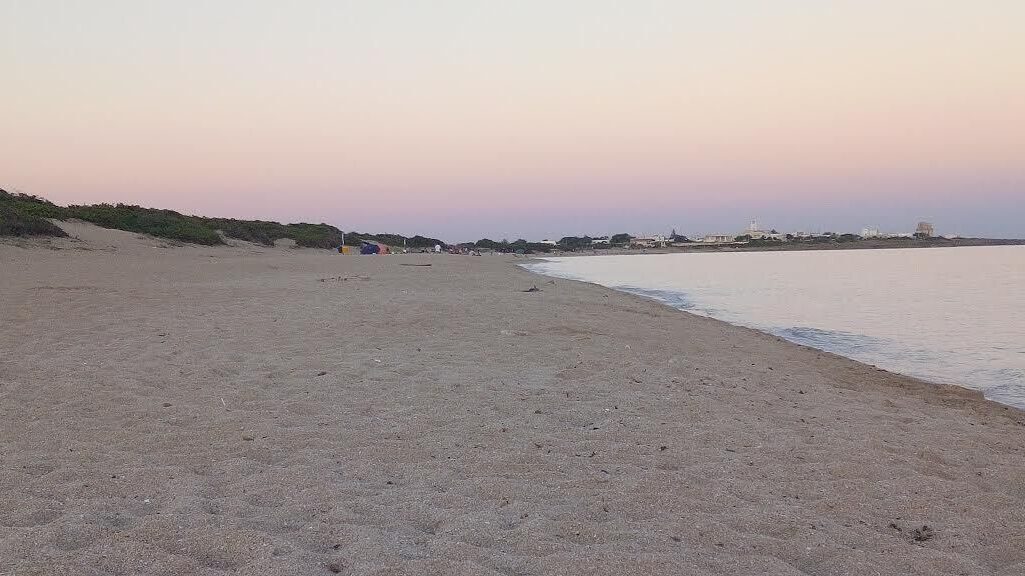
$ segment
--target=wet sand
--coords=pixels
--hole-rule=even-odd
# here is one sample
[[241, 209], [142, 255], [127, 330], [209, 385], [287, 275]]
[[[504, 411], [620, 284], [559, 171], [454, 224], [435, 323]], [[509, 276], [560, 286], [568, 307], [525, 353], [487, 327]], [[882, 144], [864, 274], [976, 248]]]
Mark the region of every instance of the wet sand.
[[539, 277], [517, 267], [522, 258], [431, 255], [363, 257], [284, 248], [189, 246], [71, 223], [68, 230], [82, 241], [0, 242], [0, 574], [95, 574], [666, 574], [1025, 574], [1025, 412], [983, 400], [971, 391], [925, 383], [596, 286]]

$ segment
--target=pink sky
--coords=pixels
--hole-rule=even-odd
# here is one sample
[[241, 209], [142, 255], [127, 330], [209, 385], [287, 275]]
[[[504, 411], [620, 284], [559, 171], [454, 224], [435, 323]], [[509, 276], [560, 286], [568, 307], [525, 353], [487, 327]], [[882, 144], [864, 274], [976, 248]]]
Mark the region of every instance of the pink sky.
[[672, 225], [694, 232], [740, 229], [752, 215], [796, 227], [849, 228], [928, 216], [967, 233], [1025, 235], [1012, 210], [1025, 195], [1024, 2], [807, 2], [679, 2], [618, 4], [601, 2], [437, 3], [223, 2], [212, 8], [123, 1], [73, 3], [17, 0], [0, 5], [0, 65], [5, 85], [0, 113], [0, 186], [39, 194], [61, 203], [110, 201], [135, 203], [213, 215], [325, 221], [346, 229], [429, 233], [460, 241], [486, 234], [531, 237], [563, 234], [656, 231]]

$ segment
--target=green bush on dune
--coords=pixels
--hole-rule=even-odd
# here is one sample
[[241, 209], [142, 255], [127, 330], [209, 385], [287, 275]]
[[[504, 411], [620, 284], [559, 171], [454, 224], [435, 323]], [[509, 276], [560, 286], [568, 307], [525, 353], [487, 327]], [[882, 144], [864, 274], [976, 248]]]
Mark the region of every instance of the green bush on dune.
[[62, 229], [43, 217], [27, 214], [22, 214], [10, 207], [0, 204], [0, 236], [48, 236], [63, 237], [68, 236]]
[[11, 194], [0, 188], [0, 205], [12, 209], [20, 215], [24, 217], [54, 218], [59, 219], [63, 217], [62, 208], [41, 197], [20, 193]]
[[0, 236], [47, 236], [64, 237], [68, 235], [59, 227], [51, 222], [46, 218], [59, 218], [61, 208], [39, 197], [23, 194], [12, 194], [0, 189]]
[[158, 237], [205, 245], [215, 245], [224, 243], [216, 231], [206, 226], [196, 218], [183, 215], [175, 211], [144, 208], [137, 206], [118, 204], [100, 204], [83, 206], [73, 205], [65, 208], [65, 218], [74, 218], [93, 223], [102, 227], [147, 234]]
[[[109, 204], [58, 206], [42, 198], [25, 194], [12, 194], [0, 189], [0, 236], [21, 236], [34, 235], [67, 236], [65, 232], [47, 219], [79, 219], [102, 227], [122, 230], [203, 245], [217, 245], [225, 243], [222, 236], [269, 246], [279, 239], [293, 239], [298, 247], [323, 248], [335, 248], [343, 243], [343, 232], [332, 225], [303, 223], [285, 224], [269, 221], [214, 218], [185, 215], [175, 211], [122, 204]], [[394, 234], [354, 234], [344, 236], [345, 244], [356, 245], [363, 239], [380, 242], [394, 246], [424, 247], [444, 243], [439, 240], [417, 236], [410, 238]]]
[[301, 223], [295, 224], [282, 224], [277, 222], [254, 220], [256, 221], [218, 218], [193, 217], [211, 230], [219, 230], [227, 237], [270, 246], [278, 239], [293, 239], [298, 247], [333, 248], [342, 244], [342, 231], [330, 225]]
[[272, 245], [275, 240], [285, 237], [282, 224], [276, 222], [258, 221], [248, 221], [231, 219], [211, 218], [198, 218], [207, 227], [214, 230], [220, 230], [227, 237], [265, 245]]
[[295, 240], [297, 246], [316, 248], [333, 248], [341, 245], [343, 240], [343, 235], [341, 231], [334, 227], [326, 224], [315, 224], [299, 223], [285, 225], [286, 230], [289, 234], [285, 237]]

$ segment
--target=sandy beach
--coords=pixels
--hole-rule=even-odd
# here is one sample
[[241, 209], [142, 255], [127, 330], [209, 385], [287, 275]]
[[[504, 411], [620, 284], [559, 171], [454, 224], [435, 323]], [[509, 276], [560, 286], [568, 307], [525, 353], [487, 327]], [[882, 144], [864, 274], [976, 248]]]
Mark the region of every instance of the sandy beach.
[[0, 242], [0, 575], [451, 574], [838, 575], [842, 574], [1025, 575], [1025, 412], [984, 400], [966, 389], [929, 384], [600, 287], [534, 275], [520, 268], [522, 257], [431, 255], [346, 257], [328, 251], [247, 245], [203, 248], [74, 223], [63, 225], [79, 239]]

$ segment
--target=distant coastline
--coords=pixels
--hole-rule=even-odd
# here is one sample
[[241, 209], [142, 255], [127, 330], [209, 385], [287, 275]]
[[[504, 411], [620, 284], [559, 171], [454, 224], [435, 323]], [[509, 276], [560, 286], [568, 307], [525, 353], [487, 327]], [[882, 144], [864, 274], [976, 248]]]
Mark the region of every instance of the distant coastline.
[[906, 238], [864, 239], [838, 243], [815, 243], [793, 242], [771, 245], [702, 245], [671, 247], [666, 249], [667, 252], [731, 252], [776, 251], [835, 250], [868, 249], [924, 248], [1017, 245], [1025, 245], [1025, 239], [956, 238], [933, 237], [935, 238]]
[[721, 236], [726, 240], [708, 241], [692, 241], [684, 236], [635, 237], [625, 233], [602, 237], [565, 237], [558, 241], [531, 242], [523, 239], [497, 242], [486, 238], [473, 242], [451, 244], [436, 238], [388, 233], [374, 234], [341, 230], [329, 224], [293, 223], [206, 217], [182, 214], [176, 211], [121, 204], [108, 204], [59, 206], [41, 197], [0, 190], [0, 237], [18, 237], [39, 236], [62, 237], [67, 235], [56, 221], [81, 220], [103, 227], [147, 234], [165, 239], [202, 245], [223, 245], [228, 238], [269, 246], [279, 239], [290, 239], [299, 247], [335, 249], [343, 245], [357, 247], [366, 242], [423, 252], [442, 246], [450, 253], [475, 254], [487, 252], [558, 255], [632, 254], [829, 250], [913, 248], [1025, 245], [1025, 239], [970, 238], [933, 236], [931, 224], [925, 223], [929, 234], [876, 237], [828, 233], [816, 236], [794, 236], [754, 230], [754, 222], [746, 234]]
[[689, 245], [660, 248], [613, 248], [555, 251], [543, 254], [543, 256], [653, 254], [692, 253], [809, 251], [822, 250], [904, 249], [911, 248], [966, 247], [1025, 245], [1025, 239], [957, 238], [907, 238], [865, 239], [839, 243], [815, 243], [793, 242], [768, 245], [710, 244], [697, 243]]

